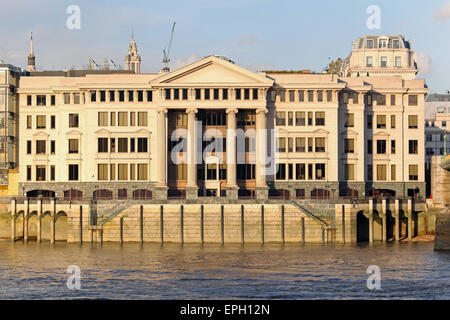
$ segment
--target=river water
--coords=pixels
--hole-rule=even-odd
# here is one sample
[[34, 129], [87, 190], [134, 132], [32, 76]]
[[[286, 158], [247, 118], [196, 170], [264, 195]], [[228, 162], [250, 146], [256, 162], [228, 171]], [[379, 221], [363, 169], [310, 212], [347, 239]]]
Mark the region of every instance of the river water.
[[[63, 243], [49, 244], [0, 242], [0, 299], [251, 299], [383, 299], [388, 298], [411, 299], [450, 299], [450, 253], [433, 252], [433, 243], [413, 243], [361, 245], [224, 245], [188, 245], [126, 244], [122, 246], [118, 244], [71, 244]], [[381, 288], [375, 291], [367, 289], [367, 268], [371, 265], [379, 266], [381, 273]], [[67, 268], [73, 265], [80, 267], [80, 289], [70, 290], [67, 286]]]

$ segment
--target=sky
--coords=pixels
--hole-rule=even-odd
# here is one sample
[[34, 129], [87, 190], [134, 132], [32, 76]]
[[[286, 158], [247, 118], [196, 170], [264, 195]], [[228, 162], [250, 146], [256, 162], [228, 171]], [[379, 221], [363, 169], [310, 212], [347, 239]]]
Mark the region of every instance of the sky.
[[[247, 0], [183, 0], [127, 0], [1, 0], [0, 37], [0, 61], [26, 68], [30, 33], [32, 31], [37, 69], [57, 70], [86, 67], [91, 56], [99, 65], [107, 57], [123, 67], [132, 31], [134, 31], [139, 53], [142, 59], [141, 72], [158, 72], [162, 67], [163, 50], [169, 42], [172, 23], [176, 24], [170, 57], [172, 70], [193, 62], [211, 54], [229, 55], [238, 65], [254, 71], [269, 70], [289, 70], [310, 69], [320, 73], [330, 60], [347, 57], [351, 50], [352, 43], [360, 36], [373, 34], [404, 35], [407, 40], [411, 40], [420, 71], [418, 78], [425, 78], [431, 92], [443, 92], [450, 89], [450, 0], [353, 0], [329, 1]], [[80, 9], [80, 29], [69, 29], [66, 24], [71, 15], [65, 12], [70, 5], [77, 5]], [[369, 29], [367, 8], [373, 4], [380, 8], [380, 29]]]

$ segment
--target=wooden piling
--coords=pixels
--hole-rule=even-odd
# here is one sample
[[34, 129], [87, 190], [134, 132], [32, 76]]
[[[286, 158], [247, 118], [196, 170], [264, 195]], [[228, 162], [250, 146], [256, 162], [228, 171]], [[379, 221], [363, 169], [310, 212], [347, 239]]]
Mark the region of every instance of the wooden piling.
[[224, 205], [221, 205], [221, 242], [223, 246], [224, 244]]
[[164, 244], [164, 212], [163, 205], [161, 205], [160, 208], [160, 230], [161, 244]]
[[282, 244], [285, 244], [285, 207], [283, 204], [281, 207], [281, 234]]
[[244, 209], [244, 205], [241, 205], [241, 243], [244, 244], [245, 242], [245, 224]]
[[303, 216], [301, 219], [301, 235], [302, 243], [305, 244], [305, 219]]
[[202, 204], [200, 208], [201, 210], [201, 242], [203, 246], [204, 243], [204, 207]]
[[141, 205], [140, 208], [140, 243], [143, 244], [144, 240], [144, 224], [143, 209], [143, 205]]
[[185, 206], [181, 205], [180, 210], [180, 231], [181, 243], [183, 246], [184, 242], [184, 207]]
[[265, 215], [264, 209], [264, 205], [261, 205], [261, 242], [263, 245], [265, 241], [264, 232], [264, 217], [265, 219], [264, 215]]

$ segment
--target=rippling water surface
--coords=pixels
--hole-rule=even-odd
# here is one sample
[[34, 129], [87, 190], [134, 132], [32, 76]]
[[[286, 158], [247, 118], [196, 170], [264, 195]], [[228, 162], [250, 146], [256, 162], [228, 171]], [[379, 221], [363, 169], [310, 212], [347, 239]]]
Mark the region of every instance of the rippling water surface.
[[[181, 299], [371, 299], [375, 298], [424, 299], [450, 299], [450, 254], [434, 252], [432, 243], [416, 243], [357, 245], [243, 245], [188, 245], [124, 244], [83, 245], [60, 243], [54, 245], [48, 244], [0, 242], [0, 299]], [[381, 290], [371, 291], [367, 289], [366, 282], [369, 276], [366, 272], [368, 265], [378, 265], [381, 270]], [[67, 277], [67, 266], [78, 265], [81, 270], [81, 290], [69, 290], [66, 285]]]

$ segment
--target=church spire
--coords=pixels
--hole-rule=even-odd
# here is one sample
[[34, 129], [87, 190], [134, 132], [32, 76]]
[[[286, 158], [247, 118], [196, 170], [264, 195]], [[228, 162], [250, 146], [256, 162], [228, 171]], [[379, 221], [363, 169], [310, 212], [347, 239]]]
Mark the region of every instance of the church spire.
[[33, 72], [36, 71], [35, 66], [35, 57], [33, 47], [33, 36], [31, 32], [30, 41], [30, 52], [28, 56], [28, 70], [29, 72]]
[[136, 43], [134, 37], [134, 31], [132, 30], [131, 38], [127, 56], [125, 58], [125, 66], [126, 70], [131, 70], [135, 72], [133, 73], [140, 73], [140, 69], [141, 57], [138, 55]]

